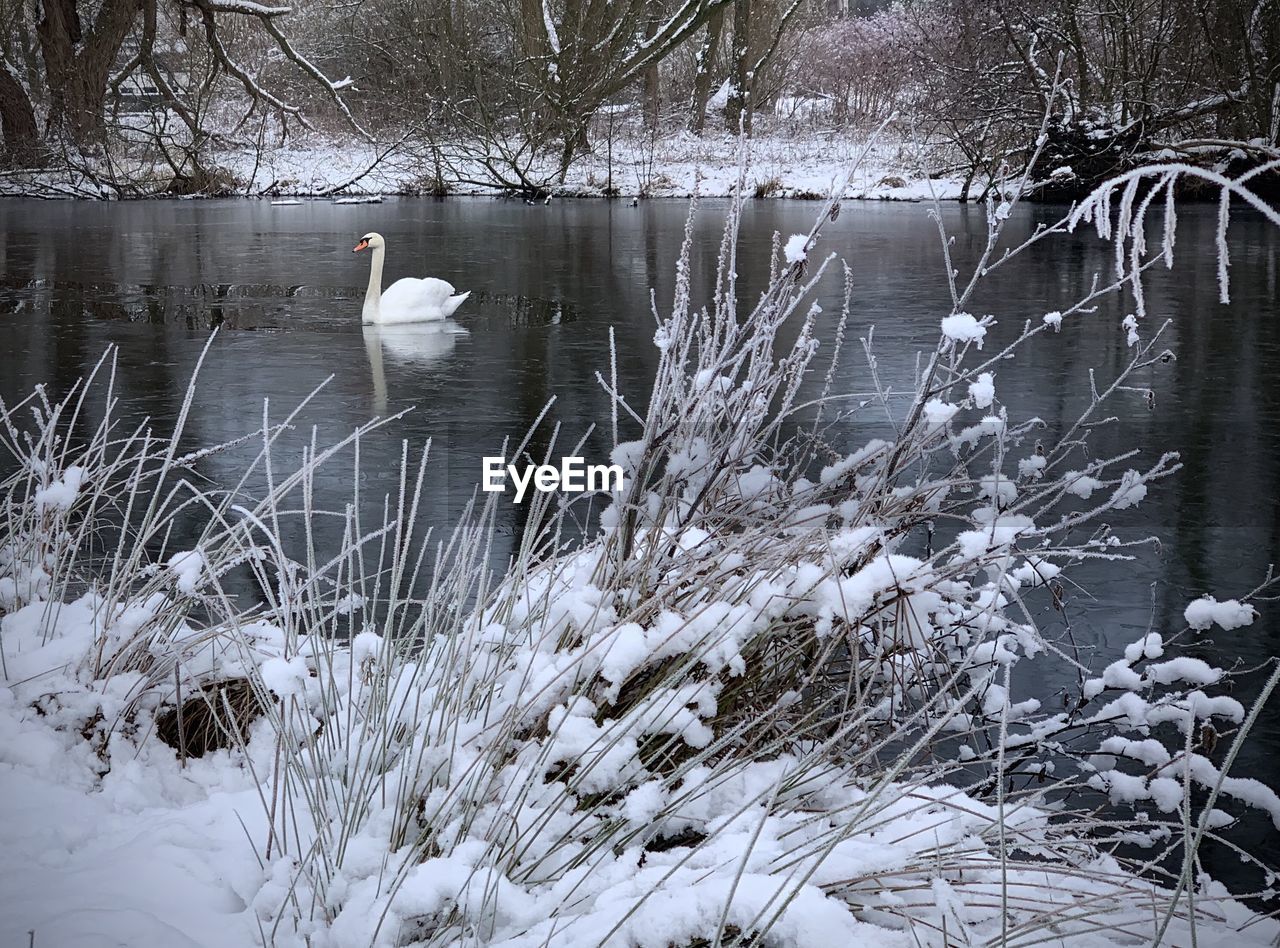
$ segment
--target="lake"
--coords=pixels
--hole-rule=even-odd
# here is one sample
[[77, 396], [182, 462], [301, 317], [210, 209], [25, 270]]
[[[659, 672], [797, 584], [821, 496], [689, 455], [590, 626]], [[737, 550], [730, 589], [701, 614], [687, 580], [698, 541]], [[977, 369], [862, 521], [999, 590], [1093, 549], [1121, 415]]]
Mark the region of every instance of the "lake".
[[[364, 445], [366, 492], [394, 491], [402, 440], [418, 452], [429, 437], [433, 445], [426, 520], [446, 528], [472, 496], [480, 477], [480, 459], [523, 435], [554, 396], [548, 421], [560, 425], [557, 456], [584, 438], [588, 462], [607, 460], [609, 405], [594, 376], [608, 373], [610, 329], [617, 339], [619, 383], [633, 405], [643, 406], [656, 360], [650, 290], [661, 308], [668, 303], [688, 206], [683, 202], [556, 201], [546, 206], [496, 199], [402, 199], [369, 206], [314, 202], [285, 206], [250, 200], [89, 204], [0, 200], [0, 309], [9, 341], [0, 374], [0, 396], [9, 401], [41, 382], [62, 393], [112, 344], [119, 346], [118, 388], [129, 413], [171, 423], [210, 327], [221, 327], [202, 372], [187, 440], [201, 446], [242, 435], [260, 423], [264, 397], [277, 419], [332, 375], [304, 412], [280, 460], [295, 460], [315, 424], [321, 441], [339, 437], [370, 417], [414, 409]], [[1155, 391], [1153, 404], [1134, 394], [1111, 405], [1119, 421], [1095, 443], [1098, 451], [1137, 449], [1148, 463], [1169, 449], [1180, 452], [1185, 469], [1113, 522], [1129, 535], [1149, 534], [1160, 541], [1128, 565], [1094, 565], [1074, 571], [1064, 616], [1046, 606], [1039, 618], [1051, 629], [1064, 630], [1096, 668], [1148, 629], [1175, 632], [1187, 601], [1205, 592], [1232, 598], [1258, 585], [1280, 549], [1280, 232], [1240, 212], [1230, 230], [1232, 306], [1219, 304], [1213, 240], [1215, 208], [1189, 206], [1180, 211], [1177, 265], [1149, 280], [1147, 328], [1171, 319], [1164, 342], [1178, 358], [1140, 381]], [[916, 350], [932, 342], [949, 307], [936, 225], [923, 204], [847, 203], [817, 249], [840, 254], [854, 270], [854, 309], [839, 387], [848, 392], [872, 388], [857, 340], [873, 327], [881, 380], [900, 391], [910, 388]], [[997, 392], [1014, 417], [1040, 416], [1052, 432], [1068, 426], [1088, 400], [1088, 371], [1110, 380], [1129, 359], [1120, 325], [1127, 301], [1113, 298], [997, 369]], [[988, 347], [1015, 337], [1024, 321], [1067, 306], [1111, 266], [1111, 250], [1088, 231], [1051, 241], [991, 276], [970, 309], [998, 317]], [[349, 252], [357, 237], [373, 229], [388, 238], [387, 279], [434, 274], [474, 293], [455, 316], [458, 331], [387, 334], [362, 331], [359, 318], [369, 259]], [[772, 237], [808, 230], [818, 206], [803, 202], [755, 201], [744, 209], [740, 269], [743, 300], [752, 301], [763, 287]], [[1276, 653], [1276, 606], [1263, 603], [1261, 620], [1246, 629], [1202, 636], [1189, 650], [1224, 666], [1256, 667]], [[692, 268], [704, 299], [714, 273], [725, 201], [705, 201], [695, 222]], [[1280, 711], [1266, 713], [1236, 773], [1280, 783]], [[941, 212], [959, 266], [976, 258], [986, 238], [983, 209], [949, 204]], [[339, 508], [350, 495], [349, 477], [339, 464], [317, 483], [317, 503]], [[827, 340], [841, 306], [841, 277], [834, 267], [818, 290]], [[1017, 209], [1008, 233], [1015, 241], [1063, 210], [1038, 206]], [[1244, 820], [1253, 853], [1275, 851], [1280, 835], [1261, 817]], [[214, 480], [232, 477], [237, 456], [212, 457], [202, 470]], [[850, 450], [876, 432], [872, 420], [846, 426]], [[1215, 851], [1209, 871], [1231, 877], [1233, 857]], [[1262, 678], [1256, 671], [1237, 682], [1236, 695], [1246, 699]], [[506, 507], [503, 536], [519, 533], [520, 510]], [[548, 450], [550, 425], [544, 423], [533, 453]], [[1044, 678], [1037, 687], [1049, 697], [1064, 683]]]

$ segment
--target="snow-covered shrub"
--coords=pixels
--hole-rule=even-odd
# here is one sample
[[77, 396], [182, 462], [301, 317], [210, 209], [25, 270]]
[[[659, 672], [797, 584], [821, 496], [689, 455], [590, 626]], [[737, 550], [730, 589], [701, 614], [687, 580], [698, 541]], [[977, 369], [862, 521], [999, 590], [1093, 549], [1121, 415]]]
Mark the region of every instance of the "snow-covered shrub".
[[[7, 687], [0, 720], [23, 736], [9, 754], [37, 759], [51, 728], [66, 747], [95, 734], [93, 775], [145, 763], [188, 796], [254, 791], [261, 813], [245, 830], [258, 848], [255, 882], [241, 885], [244, 936], [283, 945], [571, 945], [1076, 943], [1270, 941], [1278, 931], [1198, 874], [1195, 847], [1233, 819], [1218, 801], [1261, 808], [1280, 824], [1280, 801], [1265, 785], [1227, 773], [1252, 719], [1236, 700], [1214, 692], [1224, 673], [1174, 650], [1178, 629], [1153, 630], [1101, 671], [1085, 668], [1036, 626], [1028, 597], [1057, 598], [1075, 563], [1130, 558], [1143, 539], [1113, 534], [1106, 515], [1138, 503], [1179, 465], [1171, 454], [1146, 467], [1086, 450], [1104, 407], [1132, 396], [1131, 377], [1164, 362], [1155, 333], [1138, 326], [1129, 362], [1057, 441], [1000, 399], [997, 366], [1044, 332], [1067, 331], [1103, 289], [1061, 309], [1054, 325], [1032, 315], [1015, 343], [982, 349], [990, 318], [968, 315], [978, 280], [1007, 259], [996, 256], [1005, 214], [989, 205], [989, 245], [967, 285], [952, 277], [953, 303], [906, 399], [881, 387], [867, 335], [869, 399], [837, 390], [848, 303], [824, 369], [809, 292], [823, 274], [821, 222], [838, 211], [831, 203], [797, 254], [777, 254], [769, 287], [750, 311], [738, 310], [737, 208], [728, 219], [712, 300], [693, 299], [687, 239], [671, 307], [654, 330], [660, 360], [646, 413], [635, 414], [613, 380], [615, 459], [629, 474], [587, 541], [562, 545], [568, 509], [538, 496], [508, 571], [489, 574], [494, 494], [439, 545], [415, 531], [427, 457], [406, 466], [381, 522], [364, 523], [358, 502], [335, 512], [347, 542], [325, 551], [307, 528], [302, 551], [287, 548], [285, 522], [311, 523], [313, 475], [368, 429], [286, 471], [273, 470], [271, 446], [282, 426], [264, 423], [255, 470], [271, 472], [264, 497], [197, 488], [172, 440], [116, 435], [109, 416], [86, 443], [72, 437], [75, 401], [41, 406], [30, 443], [9, 410], [7, 447], [22, 467], [5, 485], [3, 641]], [[1061, 709], [1016, 693], [1015, 664], [1060, 661], [1079, 672], [1082, 687]], [[235, 777], [183, 777], [184, 711], [195, 702], [227, 739], [201, 743]], [[1188, 609], [1188, 625], [1252, 621], [1252, 606], [1204, 600]], [[851, 419], [872, 411], [892, 418], [892, 436], [850, 446]], [[249, 606], [224, 589], [236, 569], [252, 576], [263, 601]], [[119, 513], [110, 544], [89, 543], [106, 506]], [[172, 549], [174, 523], [197, 521], [196, 542]], [[1148, 863], [1121, 861], [1115, 843], [1147, 845]], [[826, 381], [819, 398], [802, 401], [803, 381], [817, 370]], [[1165, 881], [1155, 873], [1170, 857], [1183, 859], [1182, 876]], [[1090, 816], [1099, 799], [1137, 813]], [[1038, 244], [1071, 224], [1066, 220], [1035, 235]]]

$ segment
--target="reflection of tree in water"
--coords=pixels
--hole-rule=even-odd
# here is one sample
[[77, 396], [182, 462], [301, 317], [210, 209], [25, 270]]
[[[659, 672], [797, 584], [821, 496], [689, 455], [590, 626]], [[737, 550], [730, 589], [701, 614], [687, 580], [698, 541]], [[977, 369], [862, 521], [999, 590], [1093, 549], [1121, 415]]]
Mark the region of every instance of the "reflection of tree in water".
[[564, 301], [516, 295], [474, 291], [468, 305], [473, 308], [478, 306], [500, 310], [512, 326], [523, 327], [533, 327], [559, 325], [577, 321], [580, 317], [577, 309]]
[[284, 328], [292, 324], [290, 317], [296, 308], [309, 308], [328, 313], [334, 301], [347, 302], [357, 299], [350, 289], [295, 285], [205, 283], [190, 285], [128, 284], [58, 281], [20, 281], [6, 279], [0, 283], [0, 299], [13, 312], [26, 301], [38, 310], [44, 297], [50, 309], [75, 313], [77, 318], [126, 321], [156, 325], [172, 325], [198, 331], [221, 327], [233, 329]]
[[[193, 330], [236, 329], [359, 326], [356, 316], [362, 293], [352, 288], [298, 284], [288, 286], [259, 283], [200, 283], [192, 285], [135, 284], [6, 278], [0, 281], [0, 312], [13, 313], [28, 308], [57, 307], [63, 314], [75, 314], [76, 318], [126, 321], [156, 325], [174, 325]], [[578, 309], [563, 300], [476, 291], [467, 305], [472, 315], [488, 309], [514, 326], [535, 327], [568, 324], [579, 319]]]

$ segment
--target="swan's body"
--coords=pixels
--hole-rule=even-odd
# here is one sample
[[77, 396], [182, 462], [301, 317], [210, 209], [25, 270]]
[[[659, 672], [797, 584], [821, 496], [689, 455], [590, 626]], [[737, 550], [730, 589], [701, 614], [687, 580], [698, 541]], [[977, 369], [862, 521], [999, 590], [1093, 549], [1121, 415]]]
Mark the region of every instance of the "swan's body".
[[469, 292], [458, 294], [449, 282], [435, 278], [402, 278], [383, 291], [381, 287], [385, 252], [385, 239], [376, 232], [364, 236], [352, 251], [356, 252], [369, 248], [372, 252], [370, 277], [362, 312], [362, 322], [366, 324], [387, 325], [443, 321], [448, 318], [469, 296]]

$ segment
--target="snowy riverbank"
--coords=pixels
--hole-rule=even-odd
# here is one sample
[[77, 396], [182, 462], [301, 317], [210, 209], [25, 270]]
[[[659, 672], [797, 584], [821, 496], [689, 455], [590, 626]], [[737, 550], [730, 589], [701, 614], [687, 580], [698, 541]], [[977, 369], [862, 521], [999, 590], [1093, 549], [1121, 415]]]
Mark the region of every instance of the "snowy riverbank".
[[[56, 946], [152, 945], [235, 948], [256, 944], [344, 948], [362, 945], [683, 946], [769, 924], [769, 944], [806, 948], [851, 943], [882, 948], [943, 944], [943, 932], [982, 943], [1010, 935], [1009, 944], [1029, 944], [1046, 935], [1070, 946], [1113, 945], [1150, 937], [1169, 905], [1169, 890], [1137, 878], [1123, 864], [1056, 824], [1049, 811], [1019, 803], [1002, 810], [943, 783], [869, 783], [818, 763], [801, 749], [766, 760], [693, 765], [676, 778], [644, 777], [643, 763], [582, 698], [560, 705], [544, 690], [552, 736], [513, 741], [504, 766], [487, 743], [509, 725], [538, 718], [507, 703], [555, 683], [548, 660], [512, 670], [491, 719], [442, 716], [456, 692], [445, 682], [459, 661], [437, 648], [422, 662], [405, 662], [378, 636], [365, 632], [351, 650], [319, 644], [258, 623], [238, 671], [223, 661], [221, 674], [250, 674], [276, 696], [280, 709], [248, 725], [245, 749], [217, 749], [185, 761], [155, 734], [166, 688], [137, 671], [96, 677], [90, 670], [119, 639], [119, 619], [101, 598], [87, 597], [65, 606], [31, 605], [3, 620], [8, 677], [0, 691], [0, 781], [6, 858], [0, 866], [0, 942]], [[1200, 944], [1271, 945], [1280, 927], [1230, 899], [1222, 886], [1201, 881], [1195, 898]], [[692, 687], [682, 723], [653, 717], [653, 734], [672, 728], [689, 750], [707, 746], [698, 716], [714, 698]], [[607, 680], [636, 660], [620, 638], [595, 664]], [[1188, 918], [1178, 910], [1161, 944], [1191, 944]], [[280, 725], [319, 756], [282, 751]], [[146, 627], [173, 600], [165, 599], [128, 618]], [[198, 634], [179, 626], [163, 645], [190, 648]], [[565, 767], [580, 767], [576, 789], [563, 785]], [[579, 595], [562, 606], [575, 612], [592, 605]], [[398, 721], [410, 729], [398, 739], [384, 729]], [[323, 740], [305, 739], [306, 721]]]
[[[225, 192], [253, 196], [355, 198], [426, 193], [485, 195], [505, 193], [477, 156], [446, 147], [441, 161], [421, 146], [390, 149], [347, 140], [331, 141], [315, 132], [277, 147], [216, 151], [206, 158]], [[964, 184], [956, 174], [927, 175], [938, 159], [917, 143], [885, 141], [869, 145], [866, 136], [844, 131], [760, 135], [751, 141], [743, 189], [746, 196], [824, 199], [850, 168], [858, 169], [844, 191], [844, 198], [893, 200], [956, 200]], [[689, 197], [695, 192], [708, 197], [730, 197], [739, 187], [740, 141], [732, 135], [708, 132], [701, 137], [680, 131], [647, 140], [628, 138], [596, 141], [592, 151], [576, 158], [561, 183], [549, 161], [523, 169], [529, 180], [544, 183], [552, 195], [567, 197]], [[0, 194], [111, 198], [118, 196], [106, 167], [97, 167], [94, 176], [63, 171], [0, 178]], [[121, 176], [135, 182], [155, 175], [156, 196], [162, 196], [169, 179], [167, 169], [128, 168], [117, 163]]]

